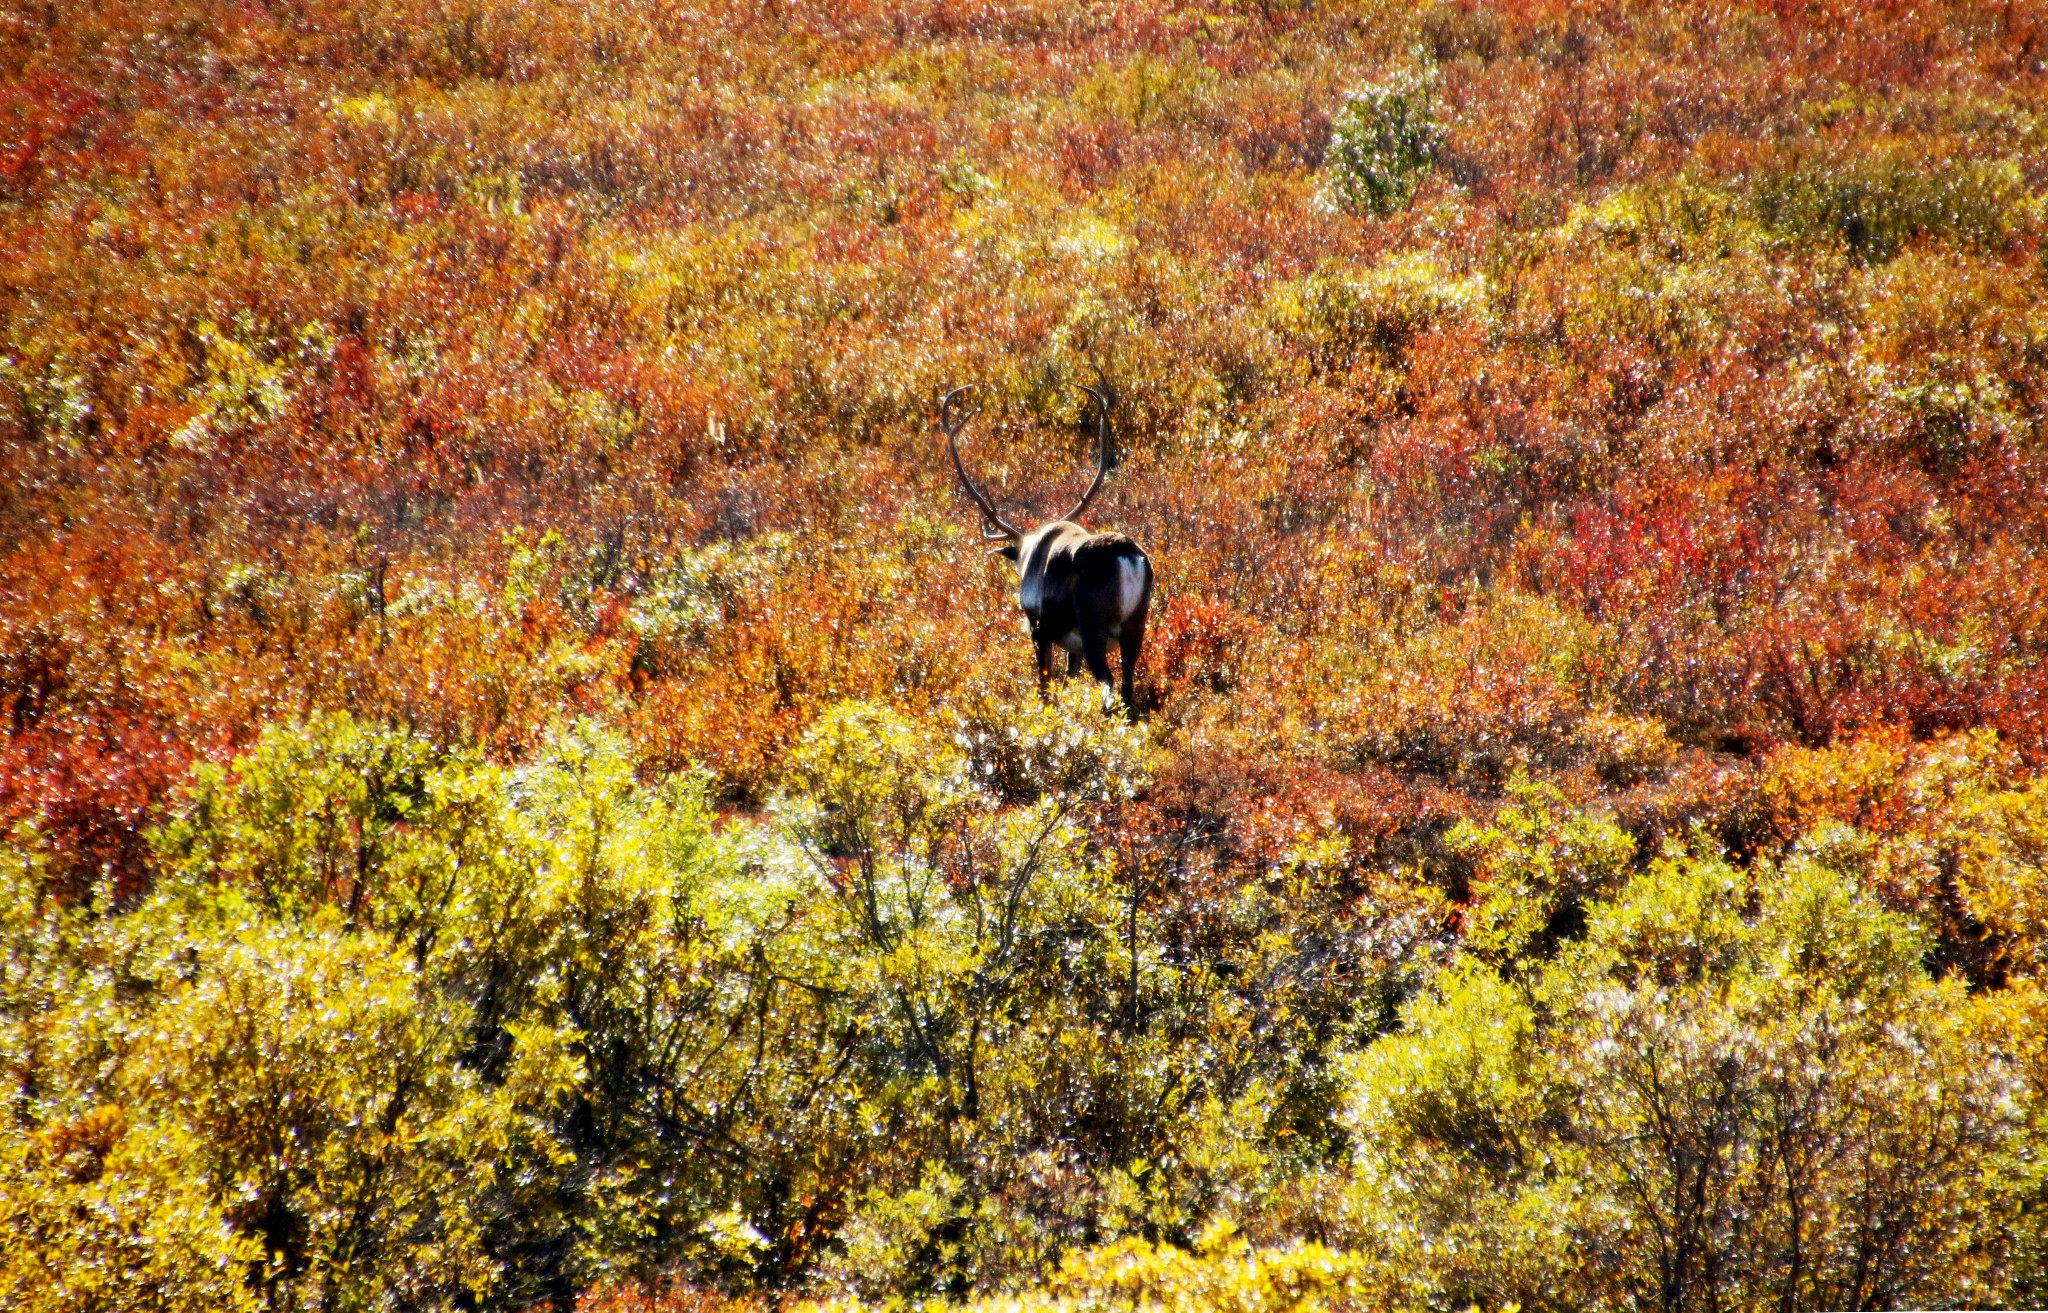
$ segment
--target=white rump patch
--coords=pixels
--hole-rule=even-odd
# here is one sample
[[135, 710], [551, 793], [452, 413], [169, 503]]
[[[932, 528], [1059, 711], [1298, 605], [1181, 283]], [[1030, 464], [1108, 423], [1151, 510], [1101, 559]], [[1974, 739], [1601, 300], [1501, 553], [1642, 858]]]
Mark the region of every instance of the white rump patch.
[[1134, 614], [1143, 598], [1147, 572], [1147, 564], [1143, 559], [1127, 557], [1119, 560], [1118, 601], [1118, 623], [1126, 621]]

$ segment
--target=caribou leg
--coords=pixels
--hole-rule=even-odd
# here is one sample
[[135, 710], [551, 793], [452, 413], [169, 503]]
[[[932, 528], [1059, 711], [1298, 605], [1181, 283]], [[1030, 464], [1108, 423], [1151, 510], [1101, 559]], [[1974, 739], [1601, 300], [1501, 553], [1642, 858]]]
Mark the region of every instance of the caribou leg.
[[1052, 672], [1052, 652], [1053, 644], [1047, 641], [1038, 641], [1036, 645], [1036, 657], [1038, 680], [1041, 696], [1046, 692]]
[[1084, 655], [1089, 673], [1101, 684], [1114, 687], [1116, 682], [1107, 660], [1108, 634], [1099, 631], [1091, 632], [1084, 630], [1083, 635]]
[[1126, 624], [1120, 631], [1118, 637], [1121, 659], [1121, 693], [1126, 708], [1135, 714], [1133, 682], [1143, 642], [1145, 619], [1142, 611], [1134, 620]]
[[1067, 676], [1071, 678], [1079, 674], [1083, 667], [1083, 659], [1080, 653], [1072, 651], [1067, 651]]

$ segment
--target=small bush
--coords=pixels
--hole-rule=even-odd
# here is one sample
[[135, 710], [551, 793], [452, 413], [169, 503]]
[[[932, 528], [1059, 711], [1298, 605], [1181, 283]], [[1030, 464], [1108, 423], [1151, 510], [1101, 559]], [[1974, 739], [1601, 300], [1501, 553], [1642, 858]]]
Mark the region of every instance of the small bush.
[[1442, 141], [1442, 132], [1434, 117], [1436, 80], [1432, 73], [1416, 68], [1401, 68], [1352, 92], [1334, 117], [1327, 175], [1329, 190], [1339, 205], [1353, 213], [1382, 217], [1407, 206]]

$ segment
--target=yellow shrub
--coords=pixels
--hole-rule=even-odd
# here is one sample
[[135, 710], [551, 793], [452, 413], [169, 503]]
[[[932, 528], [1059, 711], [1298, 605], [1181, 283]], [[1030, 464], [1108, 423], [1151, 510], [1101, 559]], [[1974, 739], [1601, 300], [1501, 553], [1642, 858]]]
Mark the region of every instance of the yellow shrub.
[[[1047, 1286], [961, 1305], [960, 1313], [1310, 1313], [1358, 1307], [1369, 1274], [1365, 1258], [1308, 1241], [1267, 1248], [1254, 1248], [1224, 1223], [1203, 1234], [1193, 1250], [1129, 1240], [1068, 1256]], [[861, 1304], [829, 1302], [804, 1306], [806, 1313], [857, 1313]]]

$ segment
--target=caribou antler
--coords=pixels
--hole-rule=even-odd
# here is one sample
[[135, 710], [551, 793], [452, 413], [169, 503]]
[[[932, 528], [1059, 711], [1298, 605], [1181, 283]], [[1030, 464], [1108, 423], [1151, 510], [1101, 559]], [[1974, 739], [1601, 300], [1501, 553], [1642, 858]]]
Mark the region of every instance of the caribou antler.
[[951, 405], [961, 394], [971, 391], [975, 385], [969, 384], [947, 391], [939, 400], [939, 421], [947, 439], [950, 454], [962, 487], [981, 511], [989, 523], [984, 530], [984, 538], [1020, 541], [1024, 535], [1000, 515], [992, 501], [973, 481], [967, 473], [957, 448], [957, 434], [979, 411], [972, 411], [956, 422], [952, 418]]
[[1077, 384], [1076, 386], [1094, 401], [1098, 411], [1098, 467], [1093, 479], [1079, 501], [1062, 519], [1073, 521], [1084, 512], [1100, 490], [1111, 467], [1108, 421], [1110, 409], [1114, 402], [1114, 395], [1109, 389], [1107, 381], [1098, 374], [1100, 388]]

